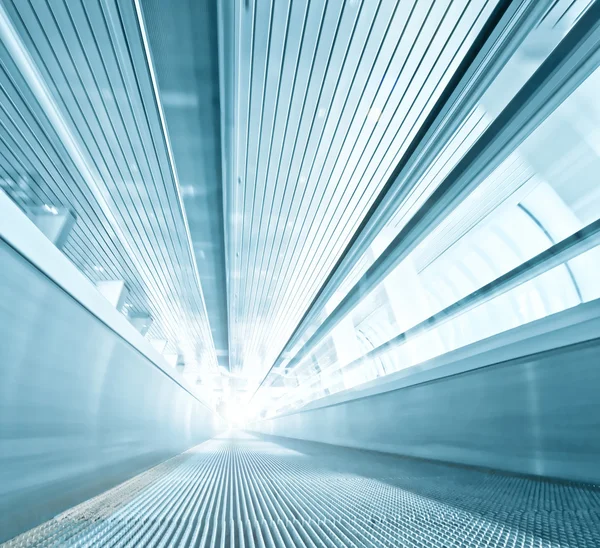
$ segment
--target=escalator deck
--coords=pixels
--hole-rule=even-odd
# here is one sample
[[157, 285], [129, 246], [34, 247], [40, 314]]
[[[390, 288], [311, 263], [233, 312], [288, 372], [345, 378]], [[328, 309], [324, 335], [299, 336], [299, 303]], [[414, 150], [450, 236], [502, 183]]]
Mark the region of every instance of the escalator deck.
[[600, 491], [596, 487], [532, 479], [292, 440], [258, 438], [246, 435], [215, 438], [179, 455], [9, 541], [5, 546], [110, 546], [297, 547], [398, 546], [405, 547], [554, 547], [559, 546], [600, 547]]

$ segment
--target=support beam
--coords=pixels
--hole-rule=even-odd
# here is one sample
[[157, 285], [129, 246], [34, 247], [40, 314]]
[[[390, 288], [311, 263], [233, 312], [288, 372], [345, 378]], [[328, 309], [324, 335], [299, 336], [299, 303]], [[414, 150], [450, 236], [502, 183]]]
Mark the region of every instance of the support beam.
[[180, 353], [169, 353], [164, 355], [164, 357], [168, 364], [172, 367], [177, 367], [181, 364], [182, 365], [184, 364], [183, 357], [184, 356]]
[[97, 282], [96, 286], [98, 290], [118, 311], [122, 310], [124, 304], [128, 294], [127, 288], [123, 280], [110, 280], [108, 281], [103, 281]]
[[352, 365], [357, 366], [384, 354], [393, 348], [398, 348], [417, 335], [431, 331], [435, 328], [524, 284], [561, 265], [565, 265], [571, 260], [591, 250], [600, 246], [600, 220], [596, 220], [577, 232], [554, 245], [513, 269], [417, 324], [413, 326], [386, 342], [380, 345], [356, 360]]
[[129, 317], [131, 324], [143, 335], [145, 336], [152, 324], [152, 319], [149, 314], [145, 313], [137, 313], [139, 314], [134, 314]]
[[149, 342], [155, 349], [158, 353], [163, 354], [166, 348], [168, 341], [165, 339], [151, 339]]
[[48, 205], [27, 208], [26, 213], [38, 228], [57, 248], [62, 249], [67, 240], [70, 233], [75, 224], [76, 218], [72, 211], [67, 208]]

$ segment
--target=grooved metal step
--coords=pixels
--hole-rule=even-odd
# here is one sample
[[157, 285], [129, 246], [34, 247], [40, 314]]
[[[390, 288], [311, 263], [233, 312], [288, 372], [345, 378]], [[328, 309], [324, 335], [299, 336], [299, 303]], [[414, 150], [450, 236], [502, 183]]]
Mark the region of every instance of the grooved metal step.
[[289, 440], [271, 441], [240, 433], [234, 437], [214, 439], [168, 461], [6, 543], [8, 547], [43, 546], [125, 546], [296, 547], [398, 546], [415, 547], [552, 547], [559, 546], [600, 547], [600, 491], [594, 487], [549, 482], [398, 458], [391, 456]]

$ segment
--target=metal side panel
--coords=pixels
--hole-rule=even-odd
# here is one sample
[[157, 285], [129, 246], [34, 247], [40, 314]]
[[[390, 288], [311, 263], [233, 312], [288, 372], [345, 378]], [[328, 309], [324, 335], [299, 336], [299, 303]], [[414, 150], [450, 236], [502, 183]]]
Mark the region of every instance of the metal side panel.
[[301, 411], [252, 424], [254, 430], [269, 434], [359, 448], [535, 475], [600, 484], [600, 437], [600, 400], [597, 395], [600, 382], [600, 337], [546, 351], [515, 356], [502, 347], [495, 349], [496, 359], [490, 363], [489, 351], [479, 368], [471, 363], [471, 370], [421, 382], [417, 381], [390, 391]]
[[93, 315], [7, 244], [0, 240], [0, 541], [5, 540], [110, 487], [214, 435], [218, 425], [212, 413], [147, 358]]

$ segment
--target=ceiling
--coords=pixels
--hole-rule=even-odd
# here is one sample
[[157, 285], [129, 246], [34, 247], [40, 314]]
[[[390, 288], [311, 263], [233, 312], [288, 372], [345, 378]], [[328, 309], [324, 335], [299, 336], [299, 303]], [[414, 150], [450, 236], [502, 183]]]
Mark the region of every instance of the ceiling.
[[[185, 374], [195, 378], [217, 370], [216, 352], [199, 275], [182, 197], [191, 169], [182, 162], [185, 187], [181, 185], [162, 120], [134, 3], [99, 0], [37, 2], [1, 1], [0, 86], [2, 115], [0, 119], [0, 163], [2, 187], [22, 207], [41, 205], [70, 207], [78, 219], [63, 251], [93, 282], [110, 279], [124, 280], [129, 288], [128, 314], [147, 313], [154, 319], [148, 337], [169, 340], [167, 352], [179, 354], [185, 362]], [[219, 180], [218, 163], [212, 166], [211, 180]], [[202, 232], [202, 222], [193, 226]]]
[[[123, 279], [129, 288], [128, 314], [147, 313], [154, 319], [148, 338], [168, 340], [167, 351], [186, 363], [183, 374], [222, 393], [225, 387], [250, 395], [277, 360], [371, 210], [376, 206], [398, 165], [487, 22], [512, 3], [504, 0], [333, 0], [326, 2], [303, 0], [84, 0], [0, 0], [0, 95], [0, 185], [23, 209], [33, 205], [68, 206], [78, 219], [63, 252], [93, 281]], [[548, 3], [555, 15], [585, 1]], [[347, 285], [371, 264], [365, 258]]]
[[229, 158], [232, 176], [227, 182], [231, 199], [228, 211], [231, 257], [229, 272], [231, 367], [258, 379], [273, 363], [386, 182], [392, 170], [497, 3], [493, 2], [441, 2], [384, 0], [380, 2], [239, 2], [227, 22], [236, 45], [233, 54], [234, 119], [232, 152]]

